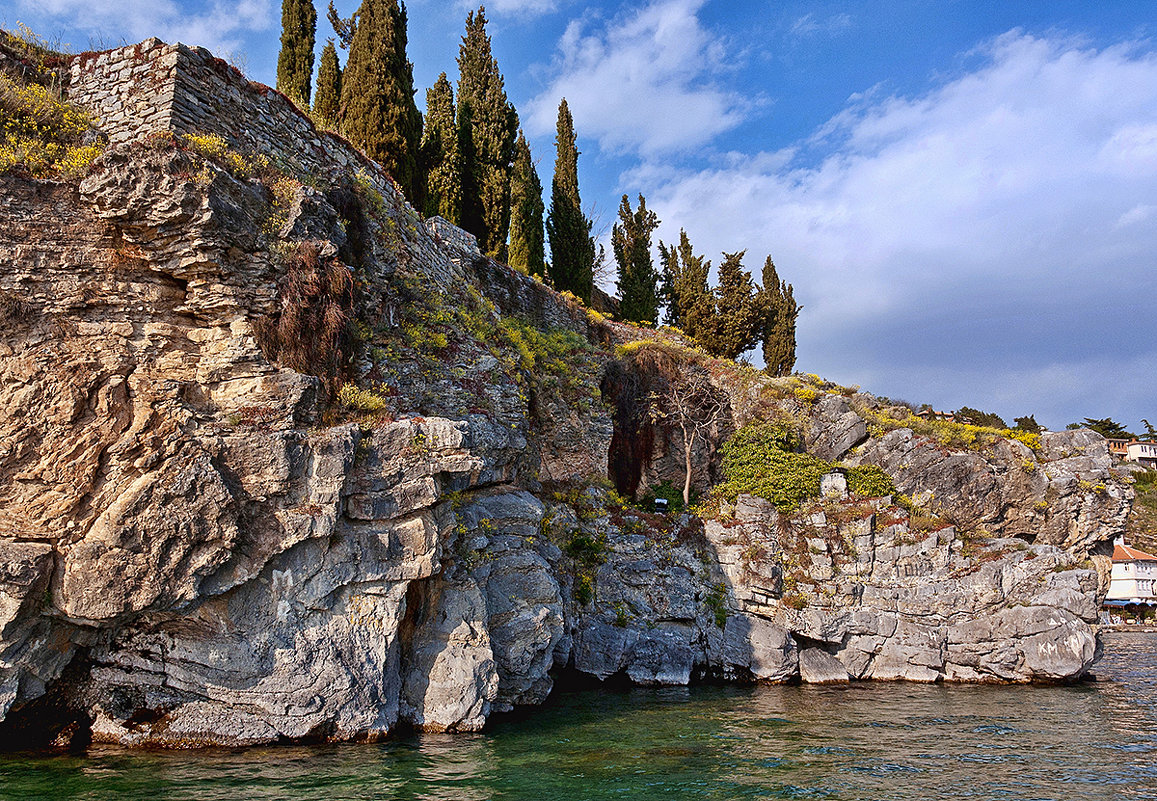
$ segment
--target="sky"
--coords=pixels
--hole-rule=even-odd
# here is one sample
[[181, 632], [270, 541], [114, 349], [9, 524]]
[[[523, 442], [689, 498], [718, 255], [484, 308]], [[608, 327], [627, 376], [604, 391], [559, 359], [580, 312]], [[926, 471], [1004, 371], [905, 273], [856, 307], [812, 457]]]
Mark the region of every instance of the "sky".
[[[492, 0], [487, 6], [493, 49], [549, 192], [557, 102], [565, 95], [576, 122], [582, 199], [606, 238], [622, 194], [643, 195], [662, 221], [655, 239], [670, 243], [685, 229], [696, 250], [719, 264], [722, 252], [746, 251], [745, 265], [756, 277], [769, 254], [803, 306], [798, 322], [797, 369], [887, 396], [950, 411], [968, 405], [1012, 418], [1030, 414], [1050, 429], [1089, 417], [1110, 417], [1138, 432], [1157, 412], [1157, 4], [1147, 0], [886, 0], [842, 3], [738, 0]], [[202, 45], [239, 65], [253, 80], [274, 84], [281, 7], [270, 0], [4, 0], [0, 23], [10, 28], [19, 21], [77, 51], [135, 42], [148, 36]], [[419, 109], [440, 71], [456, 80], [456, 59], [466, 13], [477, 4], [455, 0], [409, 0], [409, 33]], [[330, 33], [320, 1], [318, 53]], [[343, 16], [355, 11], [357, 0], [338, 0]]]

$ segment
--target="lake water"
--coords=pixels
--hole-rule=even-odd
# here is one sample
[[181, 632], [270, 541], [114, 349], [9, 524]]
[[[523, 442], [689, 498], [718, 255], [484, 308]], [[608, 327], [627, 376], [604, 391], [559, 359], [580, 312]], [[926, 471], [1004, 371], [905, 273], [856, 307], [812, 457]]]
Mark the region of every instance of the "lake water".
[[498, 721], [480, 735], [412, 737], [383, 744], [165, 753], [139, 753], [96, 747], [85, 757], [0, 755], [0, 799], [217, 799], [228, 801], [247, 799], [442, 799], [460, 801], [479, 799], [812, 799], [1157, 799], [1157, 634], [1106, 634], [1106, 657], [1097, 667], [1099, 681], [1066, 687], [1011, 687], [861, 683], [846, 687], [718, 687], [563, 693], [530, 714]]

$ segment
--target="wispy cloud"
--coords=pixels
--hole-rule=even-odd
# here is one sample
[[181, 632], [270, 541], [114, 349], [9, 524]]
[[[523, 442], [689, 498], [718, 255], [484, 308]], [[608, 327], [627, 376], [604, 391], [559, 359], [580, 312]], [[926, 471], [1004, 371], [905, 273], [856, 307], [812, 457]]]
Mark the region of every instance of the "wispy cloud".
[[47, 31], [62, 25], [85, 32], [112, 45], [120, 41], [135, 42], [151, 36], [206, 47], [220, 54], [240, 50], [245, 34], [271, 29], [274, 21], [270, 0], [241, 0], [237, 3], [218, 0], [190, 8], [172, 0], [18, 0], [18, 6], [24, 15], [37, 22], [37, 26]]
[[789, 35], [796, 38], [806, 38], [821, 35], [834, 35], [850, 29], [854, 23], [852, 16], [846, 13], [841, 13], [821, 18], [812, 13], [808, 13], [794, 21], [789, 30]]
[[[485, 5], [488, 15], [503, 14], [523, 16], [535, 16], [556, 10], [568, 0], [486, 0]], [[458, 7], [463, 10], [476, 10], [481, 3], [476, 0], [459, 0]]]
[[641, 153], [645, 156], [696, 149], [743, 121], [744, 103], [740, 96], [716, 83], [715, 78], [727, 70], [727, 43], [699, 23], [698, 12], [706, 0], [654, 0], [639, 10], [627, 12], [610, 20], [591, 15], [571, 23], [561, 39], [549, 87], [530, 103], [528, 126], [533, 133], [544, 134], [554, 130], [558, 101], [565, 96], [582, 135], [596, 137], [604, 151]]
[[[1044, 39], [1013, 32], [990, 43], [984, 64], [920, 97], [863, 97], [826, 127], [822, 140], [829, 154], [814, 166], [800, 167], [788, 151], [748, 160], [742, 155], [715, 169], [682, 172], [647, 164], [630, 177], [666, 222], [659, 234], [671, 242], [684, 225], [698, 248], [716, 257], [719, 251], [748, 247], [754, 268], [770, 252], [806, 307], [800, 322], [800, 364], [858, 384], [868, 375], [887, 387], [908, 385], [919, 401], [976, 406], [1017, 396], [1017, 414], [1029, 411], [1048, 376], [1062, 376], [1083, 386], [1050, 387], [1047, 394], [1079, 396], [1106, 372], [1089, 365], [1133, 366], [1157, 362], [1157, 343], [1150, 331], [1157, 312], [1157, 228], [1147, 223], [1157, 191], [1157, 53], [1126, 44], [1099, 51], [1062, 39]], [[978, 364], [1016, 386], [975, 383]]]

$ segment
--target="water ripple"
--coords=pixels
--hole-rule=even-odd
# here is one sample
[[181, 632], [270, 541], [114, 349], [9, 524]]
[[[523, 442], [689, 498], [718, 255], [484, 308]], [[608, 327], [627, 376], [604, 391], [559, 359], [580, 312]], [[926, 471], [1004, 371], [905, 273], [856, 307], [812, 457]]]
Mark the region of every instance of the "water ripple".
[[1098, 682], [1071, 687], [1013, 687], [881, 684], [856, 684], [844, 688], [703, 686], [690, 689], [561, 694], [533, 715], [497, 720], [483, 735], [416, 737], [372, 745], [144, 754], [97, 747], [86, 757], [12, 755], [0, 757], [0, 800], [157, 801], [161, 799], [339, 801], [347, 799], [420, 799], [424, 801], [539, 801], [543, 799], [690, 799], [697, 801], [773, 798], [912, 801], [939, 798], [1081, 801], [1157, 801], [1157, 636], [1110, 635]]

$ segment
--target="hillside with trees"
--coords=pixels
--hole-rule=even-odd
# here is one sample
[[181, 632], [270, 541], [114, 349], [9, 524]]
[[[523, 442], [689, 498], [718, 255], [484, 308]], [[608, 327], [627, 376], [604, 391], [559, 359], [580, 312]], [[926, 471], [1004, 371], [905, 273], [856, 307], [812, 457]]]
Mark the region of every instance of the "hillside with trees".
[[[580, 192], [578, 133], [565, 97], [558, 103], [553, 170], [548, 201], [529, 142], [520, 128], [518, 112], [506, 94], [504, 79], [493, 49], [484, 5], [468, 13], [457, 54], [457, 89], [444, 71], [426, 92], [424, 117], [414, 103], [413, 67], [407, 56], [407, 9], [401, 0], [364, 0], [353, 15], [343, 19], [330, 2], [327, 17], [336, 37], [325, 44], [312, 92], [313, 51], [317, 14], [309, 0], [282, 0], [282, 46], [278, 60], [278, 89], [308, 110], [320, 126], [335, 130], [387, 169], [413, 205], [427, 216], [439, 216], [475, 235], [482, 253], [592, 305], [604, 258]], [[664, 321], [714, 356], [737, 358], [758, 348], [769, 374], [783, 376], [794, 371], [798, 306], [792, 284], [782, 280], [768, 255], [758, 284], [743, 266], [745, 251], [724, 253], [714, 276], [711, 263], [695, 253], [684, 230], [677, 245], [657, 244], [659, 266], [655, 266], [653, 235], [661, 221], [639, 193], [635, 209], [624, 193], [610, 237], [617, 288], [617, 318], [653, 328]], [[339, 61], [338, 48], [347, 51], [344, 67]]]

